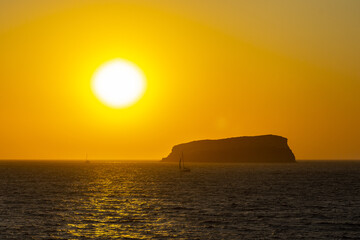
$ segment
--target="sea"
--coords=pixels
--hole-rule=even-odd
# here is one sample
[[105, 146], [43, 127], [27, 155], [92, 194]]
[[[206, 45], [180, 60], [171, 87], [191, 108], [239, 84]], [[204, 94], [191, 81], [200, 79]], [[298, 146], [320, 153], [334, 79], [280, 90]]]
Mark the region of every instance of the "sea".
[[187, 164], [191, 172], [180, 172], [176, 164], [151, 161], [92, 161], [88, 164], [84, 161], [0, 161], [0, 239], [202, 239], [360, 239], [360, 161], [301, 161], [291, 164]]

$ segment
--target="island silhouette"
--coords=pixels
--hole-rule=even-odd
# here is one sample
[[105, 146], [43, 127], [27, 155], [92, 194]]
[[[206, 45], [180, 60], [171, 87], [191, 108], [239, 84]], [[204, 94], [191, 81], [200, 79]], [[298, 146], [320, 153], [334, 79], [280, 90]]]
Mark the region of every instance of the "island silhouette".
[[249, 136], [237, 137], [213, 140], [201, 140], [175, 145], [172, 149], [171, 153], [166, 157], [162, 159], [162, 162], [178, 162], [182, 155], [186, 162], [204, 162], [227, 163], [247, 162], [266, 163], [289, 163], [296, 162], [295, 157], [287, 142], [288, 142], [287, 138], [275, 135], [262, 135], [258, 136]]

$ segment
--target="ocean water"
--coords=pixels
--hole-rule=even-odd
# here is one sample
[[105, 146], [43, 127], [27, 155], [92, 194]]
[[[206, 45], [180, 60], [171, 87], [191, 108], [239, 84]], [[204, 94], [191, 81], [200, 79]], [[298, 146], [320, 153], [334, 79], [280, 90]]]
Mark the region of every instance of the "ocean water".
[[0, 161], [0, 239], [360, 239], [360, 161], [300, 161], [295, 164], [187, 164], [192, 170], [188, 173], [180, 173], [176, 164], [152, 162], [92, 162], [88, 164], [83, 162], [49, 161]]

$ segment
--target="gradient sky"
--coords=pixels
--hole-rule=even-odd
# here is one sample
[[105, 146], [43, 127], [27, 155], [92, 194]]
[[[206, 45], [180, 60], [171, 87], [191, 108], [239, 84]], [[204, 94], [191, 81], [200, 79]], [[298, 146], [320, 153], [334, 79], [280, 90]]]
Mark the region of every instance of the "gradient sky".
[[[87, 151], [89, 158], [114, 159], [159, 159], [167, 155], [174, 144], [199, 139], [211, 139], [246, 135], [273, 134], [285, 136], [298, 159], [360, 159], [360, 95], [360, 0], [307, 0], [279, 1], [256, 0], [252, 1], [232, 0], [215, 1], [165, 0], [64, 0], [60, 1], [38, 0], [0, 1], [0, 146], [0, 159], [83, 159]], [[99, 65], [115, 58], [124, 58], [137, 64], [146, 74], [148, 87], [144, 97], [134, 105], [125, 109], [112, 109], [102, 104], [93, 94], [90, 87], [91, 77]]]

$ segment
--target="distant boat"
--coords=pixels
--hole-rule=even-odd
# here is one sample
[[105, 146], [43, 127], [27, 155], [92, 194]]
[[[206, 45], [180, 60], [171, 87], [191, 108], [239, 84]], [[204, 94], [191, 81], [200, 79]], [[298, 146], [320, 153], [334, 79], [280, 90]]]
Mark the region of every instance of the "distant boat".
[[184, 164], [184, 162], [183, 151], [180, 157], [179, 164], [179, 170], [182, 172], [190, 172], [190, 169], [185, 167]]
[[90, 163], [90, 161], [88, 159], [88, 154], [86, 152], [86, 158], [85, 163]]

